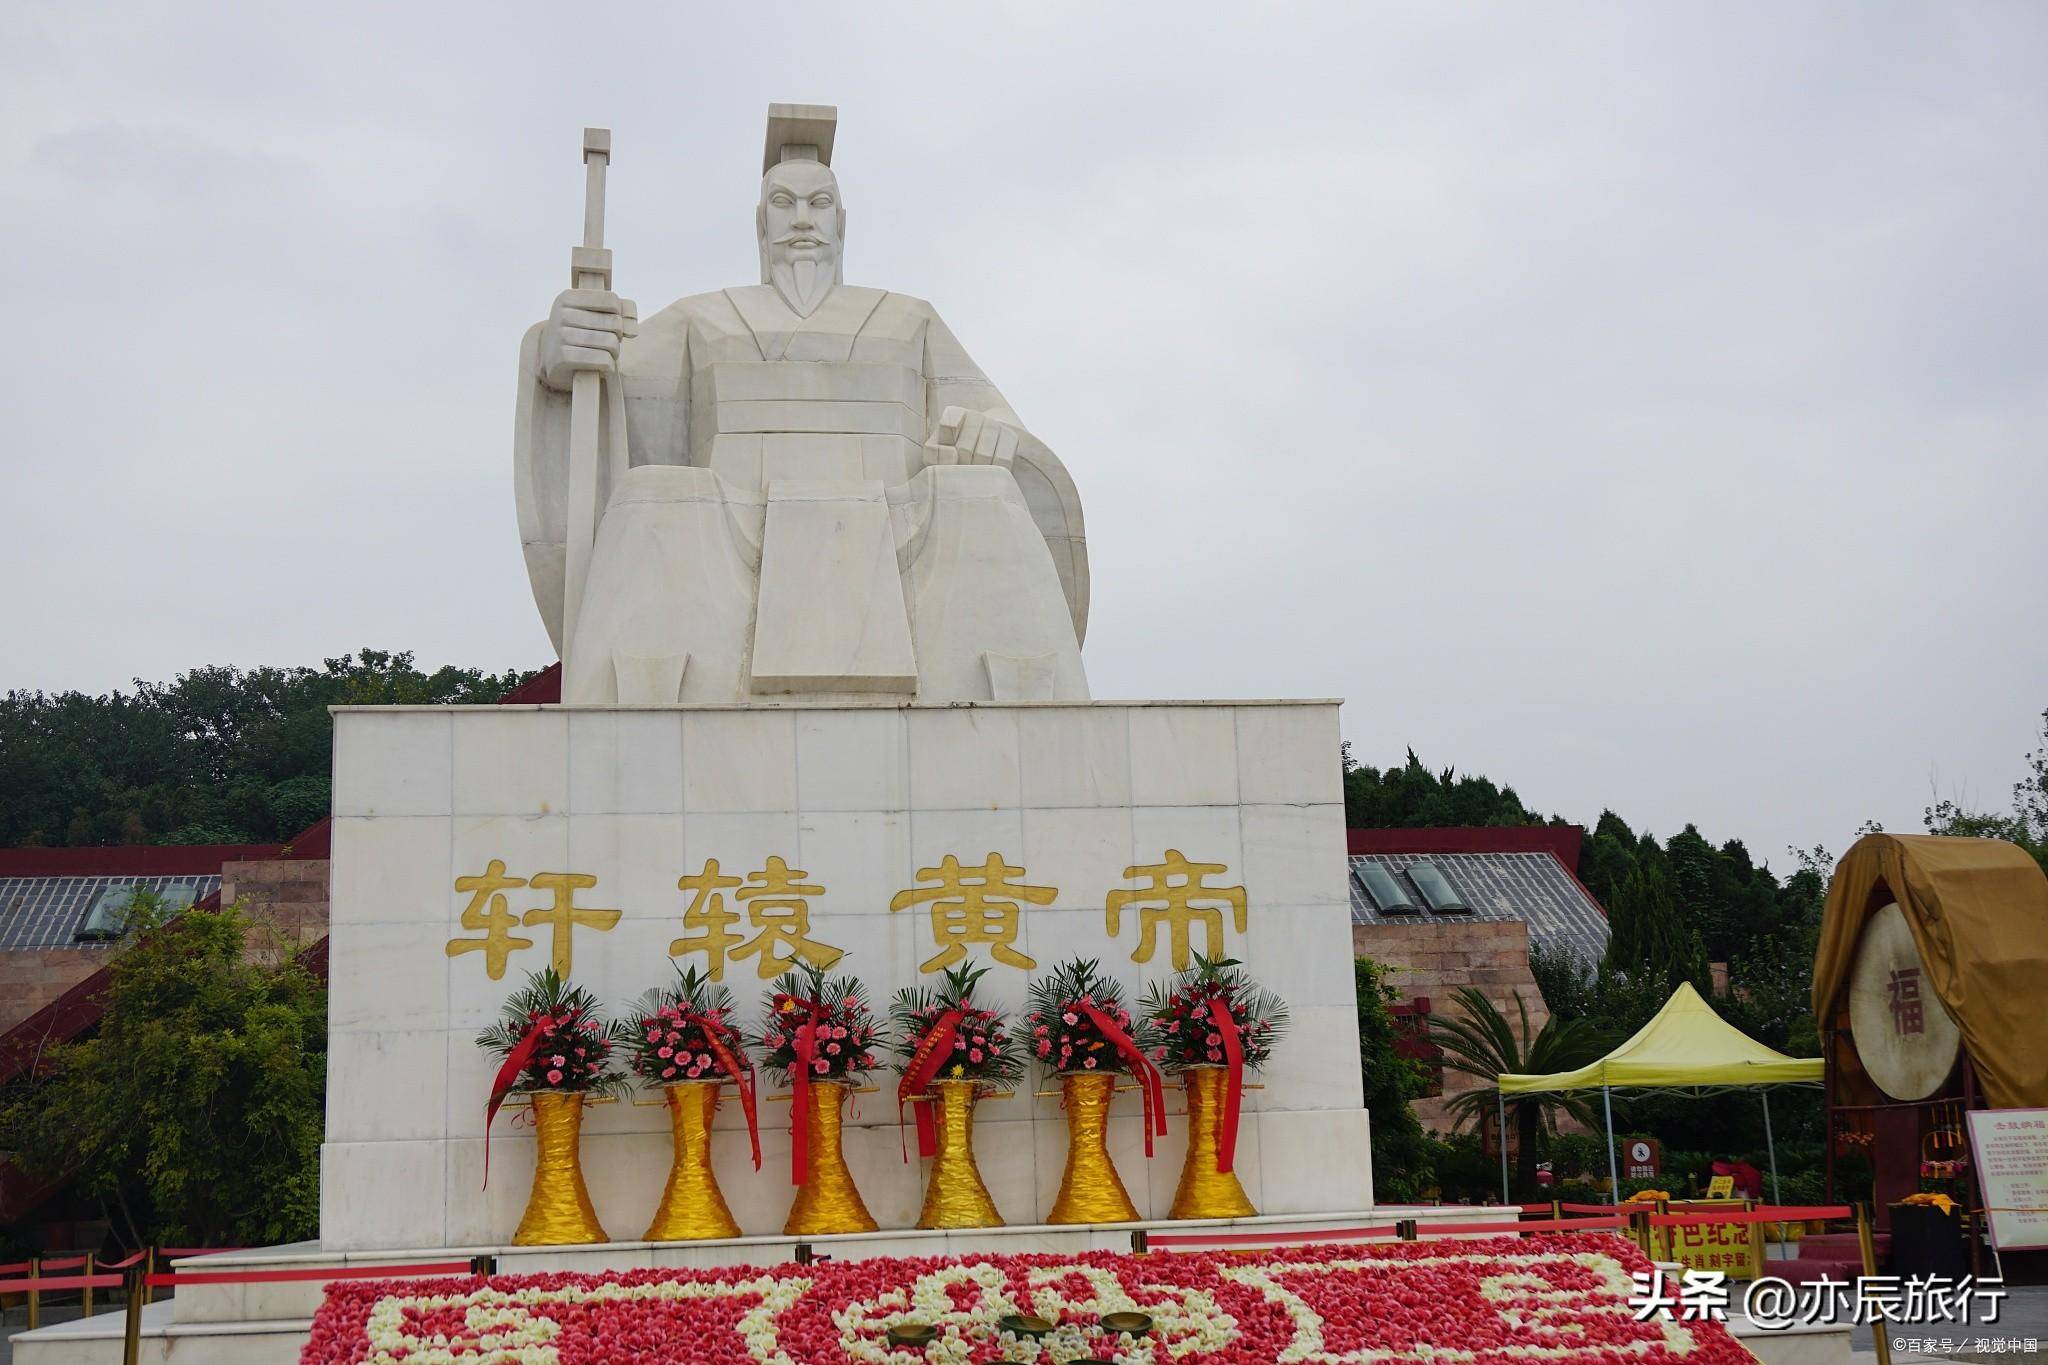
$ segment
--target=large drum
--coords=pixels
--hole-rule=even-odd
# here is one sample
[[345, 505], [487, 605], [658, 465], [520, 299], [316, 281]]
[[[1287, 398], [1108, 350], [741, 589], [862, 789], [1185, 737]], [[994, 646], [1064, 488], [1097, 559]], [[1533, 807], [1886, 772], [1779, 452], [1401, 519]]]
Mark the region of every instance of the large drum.
[[1850, 1030], [1859, 1056], [1870, 1077], [1887, 1096], [1904, 1102], [1925, 1099], [1940, 1089], [1953, 1070], [1960, 1048], [1960, 1030], [1933, 990], [1903, 911], [1893, 902], [1872, 915], [1863, 928], [1850, 976]]

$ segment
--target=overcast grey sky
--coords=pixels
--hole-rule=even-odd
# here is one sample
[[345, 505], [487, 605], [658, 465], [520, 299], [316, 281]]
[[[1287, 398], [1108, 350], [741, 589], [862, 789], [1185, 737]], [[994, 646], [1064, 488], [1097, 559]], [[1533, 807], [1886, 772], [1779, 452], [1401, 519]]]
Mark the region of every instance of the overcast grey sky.
[[0, 686], [100, 691], [205, 663], [308, 663], [367, 644], [496, 669], [551, 659], [517, 550], [509, 453], [516, 341], [561, 285], [580, 222], [579, 129], [615, 128], [609, 231], [621, 290], [643, 306], [758, 277], [751, 219], [768, 101], [837, 103], [851, 280], [928, 297], [1080, 485], [1095, 572], [1087, 662], [1097, 697], [1339, 695], [1357, 755], [1485, 771], [1540, 808], [1590, 822], [1605, 804], [1664, 835], [1689, 819], [1784, 866], [1786, 843], [1845, 845], [1866, 816], [1911, 830], [1934, 789], [2002, 806], [2048, 698], [2048, 263], [2048, 9], [2028, 4], [1111, 6], [152, 5], [0, 3], [0, 416]]

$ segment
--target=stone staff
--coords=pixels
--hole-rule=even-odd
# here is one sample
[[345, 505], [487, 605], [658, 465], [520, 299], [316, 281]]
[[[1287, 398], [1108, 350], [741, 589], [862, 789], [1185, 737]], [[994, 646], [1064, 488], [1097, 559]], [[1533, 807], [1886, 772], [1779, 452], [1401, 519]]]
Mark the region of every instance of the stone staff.
[[[604, 375], [592, 370], [580, 370], [573, 377], [568, 444], [567, 533], [565, 549], [562, 648], [565, 670], [581, 605], [596, 531], [599, 483], [598, 456], [601, 437], [608, 457], [607, 486], [614, 486], [624, 473], [627, 460], [623, 429], [605, 420]], [[613, 280], [611, 252], [603, 246], [606, 178], [611, 148], [610, 129], [585, 128], [583, 138], [585, 177], [583, 243], [572, 250], [572, 288], [611, 291]]]

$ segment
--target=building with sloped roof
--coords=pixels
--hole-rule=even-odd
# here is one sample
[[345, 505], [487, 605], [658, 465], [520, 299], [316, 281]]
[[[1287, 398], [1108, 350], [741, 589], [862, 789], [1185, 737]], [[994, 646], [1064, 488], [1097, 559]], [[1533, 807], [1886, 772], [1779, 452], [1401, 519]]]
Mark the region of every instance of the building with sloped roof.
[[0, 1034], [10, 1029], [104, 966], [118, 941], [128, 905], [138, 887], [162, 896], [168, 907], [183, 908], [206, 900], [220, 890], [223, 865], [277, 857], [278, 845], [175, 845], [153, 846], [0, 849]]
[[[1457, 1007], [1452, 993], [1462, 986], [1474, 986], [1515, 1021], [1517, 995], [1527, 1008], [1532, 1032], [1548, 1021], [1548, 1011], [1530, 967], [1530, 949], [1537, 944], [1593, 965], [1605, 954], [1608, 937], [1607, 914], [1576, 876], [1584, 829], [1574, 826], [1348, 830], [1353, 951], [1387, 966], [1387, 982], [1403, 1000], [1400, 1012], [1418, 1031], [1409, 1051], [1434, 1067], [1430, 1049], [1419, 1042], [1422, 1020]], [[1449, 1130], [1446, 1102], [1481, 1083], [1454, 1071], [1439, 1074], [1440, 1093], [1415, 1104], [1423, 1126]]]

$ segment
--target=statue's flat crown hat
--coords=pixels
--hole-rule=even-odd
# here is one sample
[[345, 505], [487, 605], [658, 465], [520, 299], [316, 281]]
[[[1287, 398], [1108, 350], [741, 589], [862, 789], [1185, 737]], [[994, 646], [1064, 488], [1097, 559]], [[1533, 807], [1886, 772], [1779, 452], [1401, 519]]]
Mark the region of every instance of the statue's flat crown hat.
[[836, 106], [781, 103], [771, 103], [768, 112], [762, 173], [766, 175], [775, 165], [787, 160], [813, 160], [830, 167], [837, 119]]

